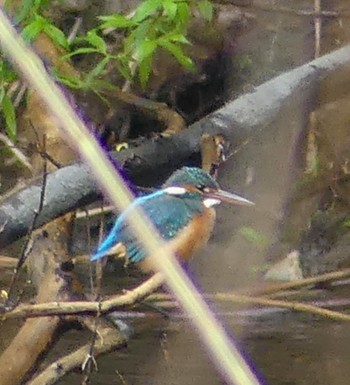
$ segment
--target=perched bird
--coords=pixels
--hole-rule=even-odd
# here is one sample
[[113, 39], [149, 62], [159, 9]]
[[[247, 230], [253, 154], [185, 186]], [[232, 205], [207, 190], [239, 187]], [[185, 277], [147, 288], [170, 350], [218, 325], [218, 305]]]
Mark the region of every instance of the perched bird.
[[135, 207], [141, 207], [149, 219], [153, 224], [163, 239], [167, 242], [171, 249], [180, 259], [187, 260], [202, 246], [206, 244], [212, 232], [215, 220], [215, 211], [213, 207], [223, 201], [241, 205], [254, 205], [251, 201], [237, 195], [221, 190], [217, 182], [207, 173], [200, 168], [188, 167], [183, 167], [172, 174], [160, 189], [150, 194], [137, 198], [117, 219], [111, 231], [98, 248], [97, 252], [91, 257], [92, 261], [98, 260], [106, 255], [116, 244], [120, 243], [124, 246], [129, 262], [136, 263], [144, 271], [154, 270], [141, 243], [133, 233], [127, 221], [127, 217], [132, 214]]

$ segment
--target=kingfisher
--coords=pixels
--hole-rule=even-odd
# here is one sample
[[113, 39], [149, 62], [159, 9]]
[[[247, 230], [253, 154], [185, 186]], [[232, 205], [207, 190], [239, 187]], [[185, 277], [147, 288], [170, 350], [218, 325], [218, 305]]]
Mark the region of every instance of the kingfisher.
[[213, 230], [216, 215], [214, 207], [223, 201], [235, 204], [250, 206], [254, 203], [238, 195], [221, 190], [219, 184], [204, 170], [194, 167], [183, 167], [172, 174], [158, 191], [136, 198], [133, 202], [117, 219], [110, 232], [98, 248], [95, 254], [90, 257], [93, 262], [107, 255], [118, 244], [123, 246], [128, 262], [136, 264], [142, 271], [147, 272], [155, 270], [151, 263], [146, 251], [129, 226], [127, 219], [136, 207], [142, 208], [148, 218], [169, 246], [171, 251], [181, 260], [188, 261], [192, 255], [207, 243]]

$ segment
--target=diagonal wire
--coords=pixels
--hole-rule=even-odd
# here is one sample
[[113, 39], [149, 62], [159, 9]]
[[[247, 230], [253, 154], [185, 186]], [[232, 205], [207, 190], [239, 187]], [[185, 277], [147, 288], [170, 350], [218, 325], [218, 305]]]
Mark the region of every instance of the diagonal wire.
[[[47, 106], [60, 123], [69, 141], [76, 146], [83, 160], [88, 164], [103, 188], [114, 204], [121, 210], [125, 209], [130, 203], [132, 195], [124, 183], [122, 177], [118, 174], [84, 124], [76, 115], [59, 87], [52, 81], [38, 57], [29, 49], [17, 34], [2, 10], [0, 10], [0, 44], [8, 56], [22, 73], [29, 84], [41, 95]], [[255, 375], [225, 331], [202, 298], [193, 284], [185, 274], [176, 260], [166, 248], [153, 227], [139, 209], [129, 219], [130, 225], [156, 263], [160, 272], [164, 274], [168, 285], [185, 311], [189, 316], [201, 339], [205, 344], [210, 352], [210, 356], [220, 373], [230, 384], [245, 385], [256, 385], [260, 383]]]

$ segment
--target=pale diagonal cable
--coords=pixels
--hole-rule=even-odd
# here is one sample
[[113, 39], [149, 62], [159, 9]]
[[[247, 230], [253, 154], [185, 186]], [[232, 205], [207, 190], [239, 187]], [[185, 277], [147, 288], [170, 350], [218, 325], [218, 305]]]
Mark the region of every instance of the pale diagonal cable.
[[[129, 205], [132, 197], [130, 192], [124, 183], [122, 177], [118, 174], [84, 124], [77, 116], [69, 104], [60, 88], [53, 82], [39, 58], [25, 44], [22, 38], [17, 34], [7, 17], [1, 9], [0, 14], [0, 43], [3, 49], [15, 65], [22, 73], [29, 85], [39, 93], [49, 109], [58, 120], [69, 142], [76, 147], [84, 161], [88, 164], [106, 193], [119, 210], [123, 210]], [[216, 319], [192, 283], [183, 271], [174, 256], [170, 255], [151, 224], [140, 210], [135, 211], [135, 215], [128, 217], [129, 222], [137, 236], [142, 242], [147, 251], [155, 260], [160, 272], [164, 274], [168, 285], [187, 314], [210, 352], [210, 356], [221, 374], [232, 384], [243, 385], [259, 385], [258, 380], [238, 350], [228, 336], [223, 327]]]

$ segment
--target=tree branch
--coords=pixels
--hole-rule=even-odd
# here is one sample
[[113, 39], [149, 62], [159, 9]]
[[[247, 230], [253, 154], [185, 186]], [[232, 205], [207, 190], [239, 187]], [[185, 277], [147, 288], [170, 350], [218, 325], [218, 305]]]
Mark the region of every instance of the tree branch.
[[94, 315], [108, 313], [118, 308], [130, 305], [142, 300], [162, 285], [164, 281], [163, 277], [160, 273], [156, 273], [149, 279], [136, 288], [121, 295], [114, 296], [109, 299], [99, 302], [75, 301], [77, 302], [53, 302], [41, 303], [33, 305], [23, 304], [8, 312], [4, 313], [3, 317], [4, 319], [22, 317], [39, 317], [52, 315], [87, 314]]
[[[62, 377], [74, 368], [81, 367], [89, 355], [90, 353], [90, 343], [89, 343], [59, 359], [50, 365], [32, 380], [27, 385], [50, 385], [55, 383]], [[93, 353], [95, 357], [99, 355], [110, 351], [122, 346], [127, 342], [127, 338], [118, 331], [112, 327], [107, 327], [104, 325], [99, 325], [97, 328], [97, 333], [98, 337], [94, 345]]]
[[[213, 135], [220, 134], [225, 136], [231, 143], [238, 146], [271, 123], [281, 109], [293, 98], [299, 98], [326, 76], [330, 75], [350, 62], [350, 46], [346, 46], [340, 49], [272, 79], [256, 88], [253, 92], [243, 95], [191, 126], [186, 130], [171, 137], [148, 141], [139, 147], [110, 154], [129, 178], [136, 184], [151, 183], [160, 177], [159, 172], [170, 173], [173, 169], [185, 164], [194, 153], [198, 153], [200, 149], [200, 140], [204, 132]], [[48, 175], [46, 197], [40, 219], [37, 223], [38, 227], [59, 216], [71, 210], [95, 200], [99, 195], [97, 186], [90, 171], [85, 165], [78, 163], [63, 168]], [[40, 196], [40, 188], [37, 182], [24, 189], [10, 196], [3, 201], [0, 206], [0, 247], [4, 247], [25, 234], [31, 224], [34, 213], [34, 208], [38, 207]]]

